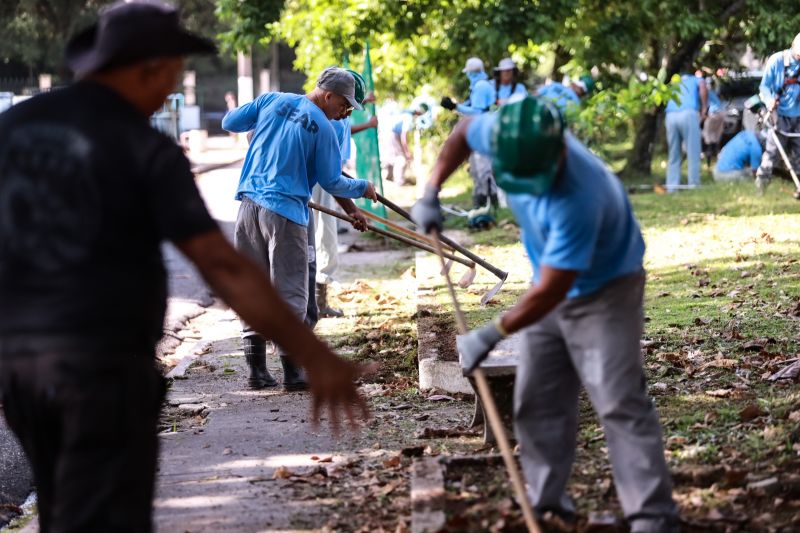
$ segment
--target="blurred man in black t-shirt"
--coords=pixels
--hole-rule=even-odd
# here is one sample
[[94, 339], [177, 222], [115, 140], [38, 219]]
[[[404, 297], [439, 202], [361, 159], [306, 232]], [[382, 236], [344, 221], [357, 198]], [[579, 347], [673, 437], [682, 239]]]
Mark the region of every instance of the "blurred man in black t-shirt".
[[260, 269], [233, 249], [210, 217], [194, 183], [187, 159], [173, 142], [150, 127], [147, 119], [174, 89], [187, 54], [215, 52], [214, 44], [181, 30], [175, 10], [166, 4], [117, 3], [101, 14], [99, 23], [73, 38], [67, 49], [67, 62], [80, 80], [71, 87], [33, 98], [0, 115], [0, 387], [5, 414], [34, 467], [41, 531], [149, 531], [157, 448], [156, 425], [164, 388], [154, 364], [155, 345], [161, 335], [167, 292], [160, 242], [172, 240], [195, 264], [216, 293], [261, 334], [276, 341], [299, 364], [306, 368], [315, 408], [330, 407], [336, 424], [336, 410], [343, 407], [351, 422], [367, 413], [353, 383], [364, 369], [337, 357], [290, 312]]

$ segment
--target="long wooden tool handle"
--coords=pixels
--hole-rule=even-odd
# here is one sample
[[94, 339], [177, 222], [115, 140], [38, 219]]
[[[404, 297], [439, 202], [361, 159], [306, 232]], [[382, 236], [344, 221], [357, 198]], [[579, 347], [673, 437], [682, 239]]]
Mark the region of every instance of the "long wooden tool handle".
[[[507, 279], [508, 273], [501, 270], [444, 235], [440, 233], [439, 238], [442, 242], [461, 253], [502, 280]], [[416, 224], [410, 214], [406, 211], [378, 193], [377, 197], [380, 202], [407, 220]]]
[[[443, 235], [438, 235], [441, 241], [492, 273], [502, 280], [506, 280], [509, 274], [501, 270], [478, 256], [449, 238]], [[408, 212], [379, 193], [376, 193], [378, 201], [412, 223], [417, 224]], [[355, 179], [346, 172], [342, 171], [342, 173], [346, 178]]]
[[[435, 248], [431, 246], [397, 234], [378, 228], [371, 224], [366, 224], [369, 230], [404, 243], [410, 246], [418, 248], [433, 254], [437, 253]], [[342, 214], [311, 201], [307, 204], [311, 208], [326, 214], [353, 224], [354, 219], [348, 215]], [[471, 269], [475, 269], [475, 263], [463, 258], [450, 254], [445, 253], [445, 257], [466, 266]]]
[[[483, 371], [478, 367], [473, 373], [481, 400], [490, 425], [499, 445], [504, 462], [518, 500], [522, 510], [527, 529], [532, 533], [541, 533], [531, 507], [521, 474], [518, 469], [494, 399]], [[445, 267], [444, 255], [439, 240], [439, 232], [434, 230], [433, 235], [434, 244], [442, 266], [442, 270], [454, 308], [459, 335], [467, 333], [466, 322], [456, 296], [455, 290]]]
[[[374, 221], [385, 225], [403, 234], [428, 245], [433, 247], [433, 240], [425, 235], [416, 232], [412, 230], [363, 209], [360, 209], [361, 213], [368, 218]], [[446, 251], [450, 253], [454, 252], [451, 247], [447, 247]]]

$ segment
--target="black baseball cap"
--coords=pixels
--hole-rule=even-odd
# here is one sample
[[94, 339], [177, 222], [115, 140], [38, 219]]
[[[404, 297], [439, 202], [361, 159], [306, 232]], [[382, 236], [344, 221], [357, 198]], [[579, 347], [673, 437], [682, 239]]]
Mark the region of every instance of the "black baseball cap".
[[215, 54], [217, 49], [213, 42], [190, 32], [180, 26], [178, 10], [172, 5], [159, 1], [138, 0], [117, 2], [102, 11], [97, 23], [74, 36], [67, 44], [65, 58], [67, 65], [78, 78], [104, 70], [158, 57], [191, 55], [196, 54]]

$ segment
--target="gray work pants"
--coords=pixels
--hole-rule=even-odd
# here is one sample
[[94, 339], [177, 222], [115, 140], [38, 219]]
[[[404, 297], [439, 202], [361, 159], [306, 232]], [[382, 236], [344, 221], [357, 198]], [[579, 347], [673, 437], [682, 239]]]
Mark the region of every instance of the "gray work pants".
[[313, 215], [318, 212], [312, 211], [309, 217], [309, 224], [307, 228], [308, 240], [308, 273], [307, 306], [305, 322], [313, 331], [319, 319], [319, 311], [316, 300], [315, 286], [315, 282], [317, 271], [317, 255], [315, 245], [315, 218]]
[[[755, 177], [767, 180], [771, 178], [776, 161], [783, 162], [777, 145], [775, 142], [775, 136], [769, 133], [767, 137], [766, 145], [761, 162]], [[778, 133], [777, 136], [781, 143], [795, 171], [800, 173], [800, 137], [787, 137]], [[776, 130], [792, 133], [800, 133], [800, 117], [787, 117], [776, 115]]]
[[[236, 248], [259, 265], [269, 276], [271, 282], [279, 294], [301, 321], [306, 319], [308, 300], [308, 284], [309, 240], [307, 227], [293, 222], [257, 204], [248, 198], [244, 198], [240, 205], [234, 231], [234, 243]], [[242, 320], [242, 338], [253, 336], [258, 334]], [[285, 355], [280, 349], [278, 354]]]
[[517, 370], [515, 392], [515, 432], [520, 444], [521, 461], [532, 501], [540, 512], [574, 513], [574, 507], [565, 490], [574, 458], [578, 425], [578, 396], [582, 383], [603, 426], [608, 446], [617, 493], [626, 517], [637, 526], [636, 531], [672, 531], [666, 524], [676, 519], [677, 509], [671, 495], [671, 480], [664, 458], [661, 428], [653, 403], [647, 394], [639, 343], [643, 326], [643, 307], [644, 273], [621, 277], [593, 295], [564, 301], [543, 319], [523, 331], [523, 353]]
[[491, 157], [473, 151], [469, 158], [469, 173], [473, 181], [473, 203], [476, 208], [485, 206], [487, 200], [492, 199], [493, 203], [497, 203], [497, 188], [493, 172]]

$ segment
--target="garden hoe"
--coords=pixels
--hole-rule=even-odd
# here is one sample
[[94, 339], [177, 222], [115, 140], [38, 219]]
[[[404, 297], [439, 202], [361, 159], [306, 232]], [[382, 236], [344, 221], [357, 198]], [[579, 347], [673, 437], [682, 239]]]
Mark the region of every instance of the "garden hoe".
[[[519, 504], [521, 508], [526, 526], [530, 533], [541, 533], [526, 492], [522, 477], [517, 467], [503, 424], [486, 378], [480, 366], [472, 372], [484, 407], [485, 413], [495, 435], [508, 473], [510, 478]], [[444, 275], [453, 306], [457, 324], [458, 333], [462, 335], [467, 333], [466, 322], [457, 299], [453, 285], [447, 272], [445, 270]], [[439, 239], [441, 235], [434, 229], [433, 239], [437, 254], [443, 267], [445, 263], [445, 256]]]
[[[484, 306], [499, 292], [508, 276], [508, 273], [501, 270], [486, 261], [446, 236], [440, 234], [438, 238], [442, 243], [459, 252], [477, 264], [481, 266], [493, 274], [499, 279], [498, 283], [483, 296], [480, 301], [481, 305]], [[411, 216], [408, 212], [380, 194], [377, 194], [378, 201], [413, 224], [416, 224]], [[349, 174], [342, 172], [345, 177], [352, 178]], [[446, 263], [442, 269], [449, 269]], [[459, 286], [464, 287], [460, 281]]]
[[[362, 209], [360, 209], [362, 214], [374, 221], [385, 225], [403, 234], [430, 246], [433, 246], [433, 239], [384, 218]], [[458, 283], [460, 287], [465, 288], [472, 284], [476, 275], [476, 270], [473, 268], [462, 276]], [[453, 262], [453, 259], [448, 259], [445, 269], [449, 272]], [[456, 251], [448, 246], [445, 251], [452, 254]]]
[[[367, 228], [371, 231], [433, 254], [437, 254], [437, 249], [430, 245], [377, 227], [371, 224], [367, 224]], [[475, 276], [475, 263], [466, 259], [453, 255], [449, 253], [443, 252], [445, 257], [452, 261], [457, 262], [469, 268], [459, 281], [459, 286], [466, 288], [471, 284]], [[347, 215], [339, 213], [331, 209], [319, 205], [312, 201], [310, 201], [307, 206], [320, 212], [350, 223], [354, 222], [353, 218]]]

